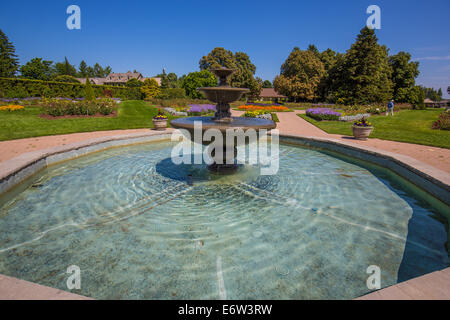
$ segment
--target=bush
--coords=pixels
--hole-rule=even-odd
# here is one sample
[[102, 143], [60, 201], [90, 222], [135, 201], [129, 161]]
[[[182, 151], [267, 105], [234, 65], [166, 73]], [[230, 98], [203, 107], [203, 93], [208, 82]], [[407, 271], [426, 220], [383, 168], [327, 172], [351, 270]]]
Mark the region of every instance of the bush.
[[[0, 78], [0, 98], [16, 98], [39, 97], [56, 97], [79, 98], [84, 97], [84, 84], [78, 83], [68, 83], [52, 81], [47, 81], [26, 79], [6, 78]], [[131, 88], [116, 86], [92, 85], [95, 96], [101, 96], [104, 90], [107, 89], [111, 91], [113, 97], [122, 99], [123, 100], [138, 100], [142, 98], [138, 88]]]
[[165, 88], [163, 89], [162, 89], [160, 94], [156, 97], [159, 99], [181, 99], [186, 98], [185, 91], [183, 88]]
[[140, 90], [144, 96], [145, 99], [150, 99], [158, 96], [161, 94], [161, 90], [159, 86], [157, 81], [154, 79], [146, 79], [144, 82], [142, 87], [140, 87]]
[[92, 87], [92, 85], [88, 77], [86, 77], [85, 90], [85, 96], [86, 100], [91, 101], [95, 100], [95, 95], [94, 91]]
[[53, 81], [57, 82], [74, 83], [79, 83], [81, 82], [74, 77], [69, 75], [59, 75], [54, 78]]
[[450, 130], [450, 112], [448, 111], [441, 113], [438, 119], [438, 120], [435, 121], [432, 126], [432, 129], [445, 130]]

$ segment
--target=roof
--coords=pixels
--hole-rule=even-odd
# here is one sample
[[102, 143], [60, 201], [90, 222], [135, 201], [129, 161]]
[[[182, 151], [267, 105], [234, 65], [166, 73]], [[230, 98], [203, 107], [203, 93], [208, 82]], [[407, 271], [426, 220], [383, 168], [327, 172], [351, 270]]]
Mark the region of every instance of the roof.
[[139, 80], [144, 77], [142, 75], [142, 74], [138, 72], [130, 72], [130, 71], [126, 73], [112, 73], [107, 76], [105, 80], [105, 82], [111, 82], [118, 83], [122, 82], [124, 83], [131, 79], [135, 78]]
[[271, 88], [264, 88], [261, 90], [260, 97], [263, 98], [286, 98], [286, 96], [282, 95], [275, 91], [275, 89]]

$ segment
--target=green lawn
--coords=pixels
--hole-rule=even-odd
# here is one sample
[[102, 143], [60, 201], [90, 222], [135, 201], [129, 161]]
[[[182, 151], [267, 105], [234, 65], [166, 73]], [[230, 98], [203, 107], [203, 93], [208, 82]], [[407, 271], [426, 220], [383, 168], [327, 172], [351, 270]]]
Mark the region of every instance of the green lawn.
[[[382, 115], [369, 117], [374, 126], [374, 130], [369, 137], [373, 138], [405, 142], [446, 148], [450, 148], [450, 131], [442, 130], [435, 130], [431, 129], [432, 124], [444, 110], [440, 109], [428, 109], [424, 110], [406, 110], [395, 113], [394, 117]], [[317, 121], [302, 114], [297, 115], [328, 133], [333, 134], [339, 134], [352, 136], [352, 122], [328, 121]]]
[[158, 109], [143, 101], [125, 101], [120, 104], [118, 111], [118, 116], [109, 118], [104, 117], [61, 119], [46, 120], [38, 116], [43, 113], [39, 107], [27, 107], [23, 110], [11, 112], [5, 111], [0, 111], [0, 141], [40, 136], [96, 131], [123, 129], [148, 128], [153, 128], [152, 120], [153, 116], [157, 114]]

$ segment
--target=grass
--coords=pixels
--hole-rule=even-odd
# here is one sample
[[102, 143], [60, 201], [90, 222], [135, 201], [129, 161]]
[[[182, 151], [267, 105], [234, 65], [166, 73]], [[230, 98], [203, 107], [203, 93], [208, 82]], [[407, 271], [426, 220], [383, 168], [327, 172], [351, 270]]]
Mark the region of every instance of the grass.
[[[100, 117], [86, 118], [56, 119], [44, 119], [38, 116], [43, 113], [40, 107], [34, 106], [28, 106], [23, 110], [10, 112], [6, 111], [0, 111], [0, 141], [50, 135], [66, 134], [71, 133], [126, 129], [149, 128], [153, 128], [152, 119], [157, 113], [158, 109], [143, 101], [125, 101], [120, 104], [117, 117], [105, 118]], [[168, 116], [169, 120], [174, 117]]]
[[[376, 138], [432, 146], [446, 148], [450, 148], [450, 131], [442, 130], [435, 130], [431, 129], [432, 124], [444, 110], [440, 109], [426, 109], [424, 110], [405, 110], [395, 113], [394, 117], [390, 116], [380, 115], [370, 117], [370, 121], [374, 124], [374, 129], [370, 136], [372, 138]], [[303, 114], [297, 114], [302, 118], [328, 133], [333, 134], [338, 134], [352, 136], [352, 122], [330, 121], [317, 121]]]

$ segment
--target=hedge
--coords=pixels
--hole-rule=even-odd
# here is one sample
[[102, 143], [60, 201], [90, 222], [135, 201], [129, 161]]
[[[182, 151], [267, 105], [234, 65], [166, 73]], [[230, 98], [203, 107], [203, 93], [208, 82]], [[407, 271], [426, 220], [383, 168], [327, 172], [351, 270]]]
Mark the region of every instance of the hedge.
[[[81, 98], [85, 96], [84, 88], [84, 84], [78, 83], [70, 83], [51, 81], [11, 78], [0, 78], [0, 98], [16, 98], [39, 97], [50, 97]], [[96, 97], [109, 96], [126, 100], [137, 100], [141, 99], [141, 94], [139, 88], [133, 88], [117, 86], [96, 85], [92, 85]]]

